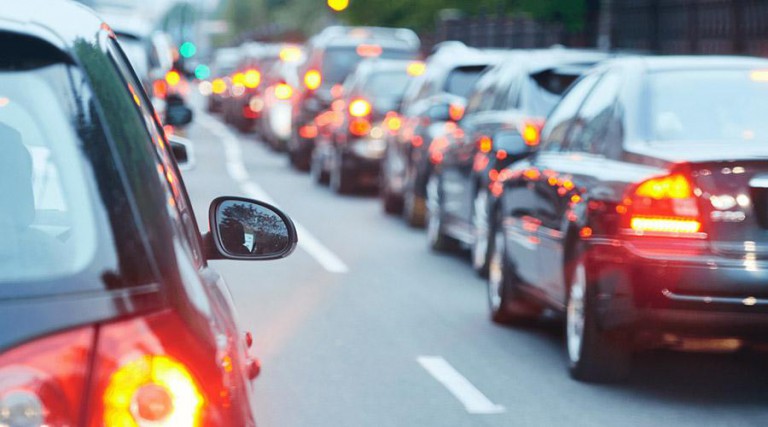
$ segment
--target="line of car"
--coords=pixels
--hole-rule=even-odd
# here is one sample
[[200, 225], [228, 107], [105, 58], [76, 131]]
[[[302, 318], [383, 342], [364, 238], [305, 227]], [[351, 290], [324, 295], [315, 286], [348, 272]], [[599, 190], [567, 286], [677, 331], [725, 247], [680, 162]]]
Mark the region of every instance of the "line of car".
[[693, 56], [655, 57], [563, 48], [524, 50], [473, 49], [455, 41], [438, 44], [424, 62], [419, 61], [419, 42], [408, 30], [333, 26], [310, 40], [304, 47], [307, 59], [298, 65], [290, 137], [278, 149], [286, 149], [292, 167], [310, 172], [313, 180], [343, 194], [370, 188], [378, 189], [385, 213], [401, 214], [410, 226], [425, 227], [429, 246], [436, 251], [468, 249], [473, 268], [487, 280], [490, 318], [497, 323], [527, 323], [547, 312], [563, 318], [569, 373], [582, 381], [616, 381], [629, 376], [632, 353], [643, 349], [666, 348], [733, 351], [768, 338], [768, 269], [768, 154], [764, 121], [760, 119], [768, 84], [768, 61], [754, 58]]

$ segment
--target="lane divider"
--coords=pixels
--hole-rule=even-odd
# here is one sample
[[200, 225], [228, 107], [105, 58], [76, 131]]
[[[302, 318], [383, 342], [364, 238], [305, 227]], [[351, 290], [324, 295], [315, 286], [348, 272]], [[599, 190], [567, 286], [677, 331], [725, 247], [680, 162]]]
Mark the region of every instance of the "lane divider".
[[[220, 139], [224, 146], [226, 161], [226, 168], [229, 175], [239, 186], [241, 191], [249, 197], [255, 199], [278, 206], [274, 199], [258, 184], [252, 181], [244, 163], [239, 139], [227, 127], [211, 116], [199, 110], [195, 112], [197, 121], [210, 132]], [[343, 261], [322, 243], [302, 225], [294, 220], [299, 238], [299, 247], [309, 254], [327, 271], [333, 273], [346, 273], [350, 270]]]
[[438, 356], [421, 356], [416, 359], [420, 365], [439, 382], [455, 397], [462, 403], [468, 413], [480, 415], [499, 414], [506, 412], [505, 408], [492, 402], [467, 379], [463, 376], [444, 359]]

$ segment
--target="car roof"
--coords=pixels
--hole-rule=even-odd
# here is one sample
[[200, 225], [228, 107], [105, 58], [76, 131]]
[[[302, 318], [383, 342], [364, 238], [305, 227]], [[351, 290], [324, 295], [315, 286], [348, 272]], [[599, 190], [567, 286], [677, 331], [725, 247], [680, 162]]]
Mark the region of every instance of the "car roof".
[[754, 57], [738, 56], [713, 56], [676, 55], [672, 56], [639, 56], [613, 59], [607, 62], [605, 66], [638, 66], [648, 72], [682, 70], [695, 69], [699, 70], [701, 69], [768, 68], [768, 59]]
[[421, 44], [419, 38], [412, 30], [404, 28], [391, 28], [360, 26], [355, 27], [337, 26], [332, 26], [325, 29], [317, 35], [310, 39], [309, 44], [313, 46], [321, 47], [336, 46], [353, 46], [366, 43], [373, 43], [380, 44], [385, 47], [405, 46], [410, 49], [418, 50]]
[[[76, 42], [84, 40], [89, 41], [95, 40], [103, 22], [94, 12], [83, 5], [69, 0], [26, 0], [22, 2], [5, 2], [0, 19], [0, 31], [15, 32], [42, 39], [63, 51], [71, 52]], [[68, 18], [62, 21], [63, 16]]]

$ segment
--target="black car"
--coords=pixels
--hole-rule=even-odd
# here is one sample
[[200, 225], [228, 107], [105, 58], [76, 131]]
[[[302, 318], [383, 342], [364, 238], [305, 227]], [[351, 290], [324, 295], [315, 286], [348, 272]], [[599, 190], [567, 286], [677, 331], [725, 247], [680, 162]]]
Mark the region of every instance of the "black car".
[[0, 13], [0, 165], [0, 384], [0, 424], [12, 426], [158, 425], [189, 426], [254, 426], [250, 380], [259, 373], [258, 361], [248, 354], [249, 338], [237, 327], [230, 295], [221, 276], [207, 264], [209, 259], [273, 259], [287, 256], [296, 246], [295, 228], [284, 214], [260, 202], [232, 197], [216, 198], [210, 209], [211, 232], [201, 236], [175, 157], [186, 158], [182, 145], [170, 148], [147, 96], [110, 28], [83, 6], [68, 1], [32, 0], [5, 5]]
[[427, 59], [425, 73], [409, 85], [401, 105], [402, 125], [398, 132], [387, 137], [387, 147], [382, 166], [380, 193], [384, 209], [388, 213], [402, 213], [406, 221], [413, 226], [423, 226], [425, 222], [426, 204], [426, 184], [432, 169], [428, 154], [429, 144], [437, 136], [446, 132], [446, 124], [450, 123], [449, 128], [462, 117], [468, 96], [474, 84], [484, 71], [503, 57], [503, 53], [477, 50], [461, 45], [450, 44], [440, 49]]
[[401, 124], [398, 109], [407, 85], [414, 76], [423, 70], [424, 63], [416, 61], [390, 60], [364, 60], [344, 83], [344, 94], [340, 99], [345, 108], [341, 113], [338, 125], [333, 127], [327, 138], [322, 132], [317, 139], [317, 144], [312, 157], [312, 175], [321, 183], [330, 177], [331, 188], [338, 193], [348, 193], [360, 188], [378, 188], [380, 163], [385, 150], [385, 135], [395, 132]]
[[491, 185], [501, 170], [520, 157], [509, 155], [519, 141], [532, 148], [538, 145], [540, 131], [546, 117], [568, 87], [582, 74], [596, 63], [606, 58], [606, 54], [592, 51], [554, 48], [543, 50], [514, 52], [490, 70], [477, 82], [469, 99], [466, 111], [456, 130], [440, 136], [443, 140], [431, 144], [430, 160], [434, 165], [434, 172], [427, 183], [428, 239], [432, 249], [442, 250], [454, 247], [458, 243], [471, 247], [473, 267], [481, 274], [486, 274], [489, 252], [487, 200], [492, 189]]
[[573, 86], [549, 116], [538, 152], [500, 172], [502, 186], [495, 223], [495, 247], [491, 262], [488, 288], [492, 319], [504, 322], [525, 320], [548, 308], [565, 315], [567, 351], [571, 376], [582, 381], [618, 380], [629, 373], [631, 354], [638, 349], [658, 347], [692, 348], [707, 345], [723, 350], [768, 337], [768, 156], [768, 123], [763, 116], [768, 104], [768, 60], [732, 57], [655, 57], [617, 59], [589, 73]]
[[306, 46], [308, 59], [300, 70], [303, 84], [299, 89], [293, 113], [292, 128], [292, 136], [287, 145], [287, 150], [292, 165], [298, 169], [308, 171], [318, 132], [316, 120], [317, 116], [331, 107], [331, 102], [341, 94], [343, 82], [362, 60], [371, 58], [388, 59], [419, 59], [420, 41], [414, 32], [406, 29], [367, 27], [330, 27], [311, 39]]

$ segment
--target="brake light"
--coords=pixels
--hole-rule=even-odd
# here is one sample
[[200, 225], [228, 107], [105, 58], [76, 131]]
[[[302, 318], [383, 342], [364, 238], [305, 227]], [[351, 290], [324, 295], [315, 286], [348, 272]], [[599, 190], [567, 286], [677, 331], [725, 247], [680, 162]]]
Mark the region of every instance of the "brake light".
[[379, 57], [383, 52], [381, 45], [361, 44], [356, 49], [356, 51], [359, 56], [368, 58], [373, 57]]
[[241, 72], [236, 72], [232, 77], [232, 83], [235, 85], [245, 86], [245, 74]]
[[282, 100], [286, 100], [290, 99], [293, 95], [293, 90], [290, 85], [284, 83], [276, 85], [274, 91], [276, 99]]
[[304, 78], [304, 82], [308, 90], [317, 90], [321, 86], [322, 82], [322, 74], [318, 71], [313, 69], [306, 72]]
[[519, 130], [522, 137], [527, 146], [536, 146], [540, 143], [541, 131], [543, 127], [544, 123], [544, 119], [529, 119], [524, 121], [521, 125]]
[[449, 109], [449, 115], [450, 119], [457, 122], [462, 119], [464, 114], [465, 110], [464, 106], [457, 104], [450, 104]]
[[340, 84], [336, 84], [332, 86], [331, 90], [331, 94], [334, 99], [342, 98], [344, 90], [343, 89], [343, 85]]
[[478, 139], [478, 147], [481, 153], [486, 153], [486, 154], [492, 151], [493, 147], [493, 143], [491, 138], [487, 136], [483, 136]]
[[371, 113], [372, 109], [371, 105], [368, 101], [361, 99], [356, 99], [349, 103], [349, 112], [352, 117], [358, 117], [356, 118], [367, 117]]
[[701, 232], [702, 226], [699, 216], [698, 204], [689, 180], [679, 172], [671, 175], [649, 179], [634, 187], [631, 193], [616, 210], [625, 216], [624, 226], [636, 234], [663, 234], [686, 235], [696, 237], [703, 237]]
[[420, 61], [416, 61], [410, 63], [407, 67], [407, 73], [409, 76], [416, 77], [422, 75], [426, 70], [426, 64]]
[[384, 121], [384, 124], [386, 128], [390, 133], [394, 135], [401, 129], [402, 125], [402, 120], [398, 114], [393, 111], [391, 111], [386, 114]]
[[250, 69], [245, 72], [244, 77], [244, 84], [247, 88], [252, 89], [256, 88], [260, 85], [261, 81], [261, 74], [258, 70]]
[[167, 72], [165, 77], [165, 81], [172, 87], [174, 87], [178, 85], [181, 81], [181, 76], [177, 71], [173, 70], [172, 70], [168, 72]]
[[282, 49], [279, 54], [280, 59], [284, 62], [298, 62], [302, 56], [302, 52], [300, 48], [295, 46], [287, 46]]
[[93, 328], [89, 327], [59, 334], [33, 341], [10, 350], [0, 356], [0, 426], [60, 426], [81, 424], [82, 397], [85, 393], [87, 372], [95, 336]]
[[194, 345], [198, 338], [174, 312], [168, 311], [102, 326], [99, 334], [94, 373], [94, 382], [89, 426], [123, 426], [144, 427], [155, 426], [196, 427], [204, 425], [222, 423], [217, 407], [230, 404], [230, 371], [226, 370], [227, 362], [231, 364], [230, 348], [218, 348], [215, 358], [211, 357], [209, 347]]
[[312, 125], [306, 125], [299, 128], [299, 134], [301, 138], [306, 139], [312, 139], [318, 136], [318, 130], [316, 126]]
[[362, 137], [367, 135], [371, 130], [371, 125], [369, 121], [365, 119], [361, 118], [355, 118], [350, 122], [349, 127], [349, 132], [353, 135], [357, 137]]
[[216, 78], [212, 83], [212, 92], [215, 94], [219, 95], [225, 92], [227, 88], [227, 84], [226, 83], [223, 79], [219, 78]]
[[165, 99], [167, 95], [167, 87], [166, 80], [158, 79], [154, 81], [152, 86], [153, 90], [153, 94], [156, 98]]

